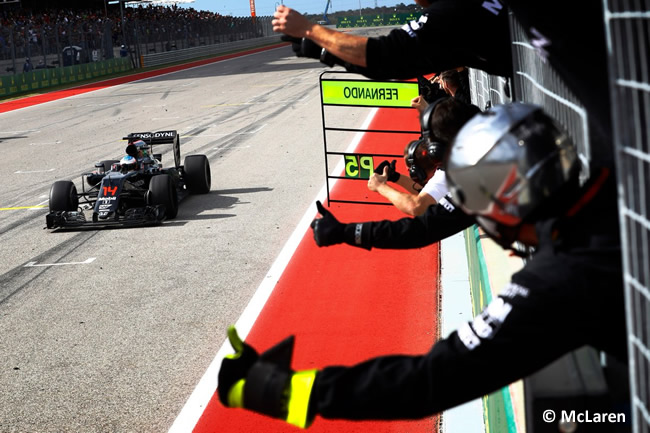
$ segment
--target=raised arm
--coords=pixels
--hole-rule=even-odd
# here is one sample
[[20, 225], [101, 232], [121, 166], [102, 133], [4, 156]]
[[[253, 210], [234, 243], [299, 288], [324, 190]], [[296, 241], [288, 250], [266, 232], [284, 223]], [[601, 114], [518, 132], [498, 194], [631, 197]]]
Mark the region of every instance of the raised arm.
[[358, 66], [364, 67], [367, 65], [366, 60], [366, 47], [368, 38], [336, 31], [311, 22], [298, 12], [288, 7], [280, 5], [274, 14], [274, 20], [272, 21], [273, 31], [282, 33], [299, 38], [307, 38], [319, 45], [333, 55], [345, 61]]

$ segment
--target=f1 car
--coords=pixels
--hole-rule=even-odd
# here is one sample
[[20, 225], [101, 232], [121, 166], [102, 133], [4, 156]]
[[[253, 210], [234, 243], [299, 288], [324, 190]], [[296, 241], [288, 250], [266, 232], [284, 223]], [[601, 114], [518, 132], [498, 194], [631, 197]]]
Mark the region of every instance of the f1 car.
[[[46, 216], [46, 225], [48, 229], [61, 228], [99, 228], [115, 226], [138, 226], [159, 224], [165, 219], [174, 219], [177, 215], [179, 202], [189, 194], [204, 194], [210, 192], [211, 182], [211, 172], [209, 162], [205, 155], [188, 155], [181, 166], [180, 143], [179, 134], [174, 130], [167, 131], [130, 133], [124, 140], [128, 140], [127, 155], [121, 160], [107, 160], [96, 163], [94, 171], [82, 174], [82, 190], [79, 194], [74, 183], [68, 180], [56, 181], [51, 187], [49, 197], [49, 212]], [[165, 169], [161, 163], [162, 155], [153, 153], [154, 146], [171, 143], [174, 157], [174, 166]], [[85, 217], [92, 209], [92, 215], [90, 220]]]

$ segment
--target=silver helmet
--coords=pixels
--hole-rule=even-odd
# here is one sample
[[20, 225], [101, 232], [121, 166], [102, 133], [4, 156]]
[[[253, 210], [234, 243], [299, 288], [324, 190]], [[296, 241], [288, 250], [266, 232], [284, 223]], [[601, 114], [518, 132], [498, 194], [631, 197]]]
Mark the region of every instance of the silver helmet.
[[578, 185], [579, 163], [574, 145], [569, 138], [539, 106], [521, 103], [494, 106], [495, 107], [472, 118], [460, 131], [455, 139], [447, 162], [446, 173], [452, 198], [468, 213], [476, 216], [478, 222], [489, 234], [498, 239], [504, 232], [520, 226], [524, 222], [532, 222], [541, 214], [540, 210], [552, 211], [551, 205], [547, 206], [550, 198], [569, 185]]

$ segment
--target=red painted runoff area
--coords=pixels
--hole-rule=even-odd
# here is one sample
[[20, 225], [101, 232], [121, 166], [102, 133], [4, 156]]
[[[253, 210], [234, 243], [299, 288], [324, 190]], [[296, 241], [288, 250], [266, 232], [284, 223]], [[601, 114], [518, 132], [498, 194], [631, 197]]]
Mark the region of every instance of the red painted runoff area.
[[[439, 249], [437, 244], [419, 250], [365, 250], [345, 245], [317, 248], [310, 228], [302, 240], [248, 336], [246, 341], [261, 352], [292, 334], [297, 337], [292, 367], [296, 370], [319, 368], [329, 365], [351, 365], [372, 357], [390, 354], [418, 354], [427, 352], [438, 337], [438, 304]], [[195, 433], [220, 432], [295, 432], [300, 430], [283, 422], [240, 409], [229, 409], [222, 406], [215, 394], [194, 429]], [[328, 420], [317, 417], [309, 431], [338, 433], [367, 432], [437, 432], [437, 416], [415, 421], [360, 421]], [[340, 221], [350, 222], [400, 218], [405, 216], [391, 206], [333, 203], [330, 209]], [[371, 153], [378, 144], [389, 145], [396, 154], [402, 153], [405, 144], [412, 138], [385, 134], [383, 138], [361, 139], [356, 151]], [[417, 119], [414, 109], [390, 110], [380, 109], [369, 128], [394, 122], [412, 123], [417, 127]], [[339, 181], [334, 188], [365, 189], [370, 200], [379, 199], [368, 192], [365, 181]]]
[[242, 56], [287, 45], [287, 42], [241, 52], [182, 64], [134, 74], [117, 78], [105, 80], [75, 87], [11, 100], [0, 104], [0, 113], [11, 111], [22, 108], [64, 98], [105, 88], [130, 82], [144, 79], [194, 67]]

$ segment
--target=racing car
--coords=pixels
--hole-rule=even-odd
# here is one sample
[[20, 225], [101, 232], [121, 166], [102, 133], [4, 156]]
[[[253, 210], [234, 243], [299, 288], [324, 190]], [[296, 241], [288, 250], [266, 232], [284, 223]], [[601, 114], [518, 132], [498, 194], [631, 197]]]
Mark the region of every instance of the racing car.
[[[130, 133], [123, 139], [128, 141], [127, 154], [122, 160], [107, 160], [96, 163], [94, 171], [82, 174], [82, 191], [79, 193], [74, 183], [68, 180], [56, 181], [51, 187], [49, 197], [49, 212], [46, 216], [46, 225], [48, 229], [63, 228], [97, 228], [117, 226], [138, 226], [159, 224], [166, 219], [174, 219], [177, 215], [179, 202], [189, 194], [204, 194], [210, 192], [211, 182], [211, 172], [209, 162], [205, 155], [188, 155], [181, 166], [180, 141], [179, 134], [174, 130]], [[167, 168], [161, 164], [162, 154], [153, 154], [154, 146], [171, 143], [175, 166]], [[91, 217], [87, 219], [87, 214], [91, 213]]]

